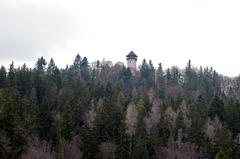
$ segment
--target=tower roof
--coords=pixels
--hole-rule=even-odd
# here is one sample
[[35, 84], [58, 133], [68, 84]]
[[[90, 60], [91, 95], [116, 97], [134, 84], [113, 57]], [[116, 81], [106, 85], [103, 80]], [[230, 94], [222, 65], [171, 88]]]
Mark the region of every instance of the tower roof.
[[138, 56], [132, 51], [125, 57], [130, 58], [137, 58]]

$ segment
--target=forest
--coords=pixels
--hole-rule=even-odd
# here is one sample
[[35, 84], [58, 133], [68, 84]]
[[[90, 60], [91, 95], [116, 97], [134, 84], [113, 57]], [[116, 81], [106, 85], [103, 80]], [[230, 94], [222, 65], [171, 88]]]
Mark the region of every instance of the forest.
[[43, 57], [38, 58], [34, 68], [30, 68], [24, 64], [16, 68], [13, 61], [8, 68], [1, 66], [0, 71], [0, 159], [7, 159], [128, 159], [240, 159], [240, 77], [228, 77], [220, 74], [211, 67], [194, 67], [189, 59], [186, 63], [186, 67], [181, 69], [176, 66], [169, 68], [163, 68], [161, 62], [156, 69], [150, 61], [143, 60], [138, 69], [136, 75], [132, 75], [130, 69], [119, 63], [112, 65], [97, 60], [96, 66], [90, 65], [87, 57], [82, 57], [78, 54], [70, 65], [59, 69], [52, 58], [48, 63]]

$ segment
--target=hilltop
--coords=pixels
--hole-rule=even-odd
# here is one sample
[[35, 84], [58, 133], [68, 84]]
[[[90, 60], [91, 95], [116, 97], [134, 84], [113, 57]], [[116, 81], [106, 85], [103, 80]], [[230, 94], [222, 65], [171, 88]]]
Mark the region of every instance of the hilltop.
[[189, 59], [185, 68], [181, 69], [175, 66], [170, 68], [163, 68], [161, 62], [156, 69], [150, 61], [143, 60], [137, 67], [137, 54], [131, 54], [127, 58], [129, 63], [126, 67], [123, 63], [113, 64], [109, 61], [96, 61], [90, 65], [87, 58], [77, 55], [72, 64], [64, 68], [58, 68], [52, 58], [49, 63], [42, 57], [37, 60], [35, 68], [29, 68], [24, 64], [16, 69], [12, 62], [9, 68], [1, 67], [0, 74], [0, 158], [71, 158], [82, 158], [168, 158], [172, 159], [177, 158], [191, 159], [204, 158], [239, 158], [240, 132], [240, 77], [230, 78], [219, 74], [211, 67], [205, 67], [195, 68]]

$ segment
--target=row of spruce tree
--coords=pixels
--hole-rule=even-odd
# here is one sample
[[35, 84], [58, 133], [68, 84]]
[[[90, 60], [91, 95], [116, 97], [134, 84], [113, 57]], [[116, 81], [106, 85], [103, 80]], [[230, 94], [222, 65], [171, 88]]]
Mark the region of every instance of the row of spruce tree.
[[191, 61], [188, 62], [186, 68], [181, 70], [177, 66], [163, 70], [161, 63], [155, 69], [151, 61], [143, 60], [136, 75], [132, 76], [131, 71], [123, 65], [116, 64], [112, 66], [98, 61], [96, 67], [90, 67], [87, 58], [77, 55], [72, 65], [68, 66], [64, 69], [57, 68], [52, 58], [48, 64], [42, 56], [37, 60], [35, 68], [29, 68], [25, 65], [15, 68], [13, 61], [7, 70], [3, 65], [0, 70], [0, 158], [47, 159], [57, 158], [61, 159], [68, 158], [74, 159], [85, 158], [89, 159], [100, 158], [112, 159], [117, 158], [143, 158], [196, 159], [200, 158], [231, 159], [240, 158], [240, 104], [238, 100], [240, 96], [240, 77], [232, 79], [220, 75], [210, 67], [202, 68], [196, 68], [192, 66]]

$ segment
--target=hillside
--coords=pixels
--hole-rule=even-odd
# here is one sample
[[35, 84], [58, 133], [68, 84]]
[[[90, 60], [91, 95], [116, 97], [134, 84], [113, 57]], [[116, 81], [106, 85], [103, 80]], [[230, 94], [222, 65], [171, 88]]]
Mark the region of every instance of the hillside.
[[28, 68], [25, 64], [17, 68], [11, 63], [9, 68], [1, 67], [0, 72], [0, 158], [6, 159], [11, 158], [35, 159], [56, 158], [62, 159], [67, 158], [72, 159], [85, 158], [89, 159], [100, 158], [116, 159], [126, 158], [146, 158], [193, 159], [210, 158], [219, 159], [226, 158], [235, 159], [240, 158], [240, 77], [232, 78], [218, 74], [212, 67], [195, 68], [189, 61], [183, 70], [177, 67], [163, 68], [161, 62], [156, 69], [151, 62], [144, 60], [134, 74], [125, 66], [119, 63], [114, 65], [99, 61], [90, 66], [87, 58], [77, 55], [73, 63], [65, 68], [58, 68], [52, 59], [47, 63], [43, 56], [37, 60], [35, 68]]

